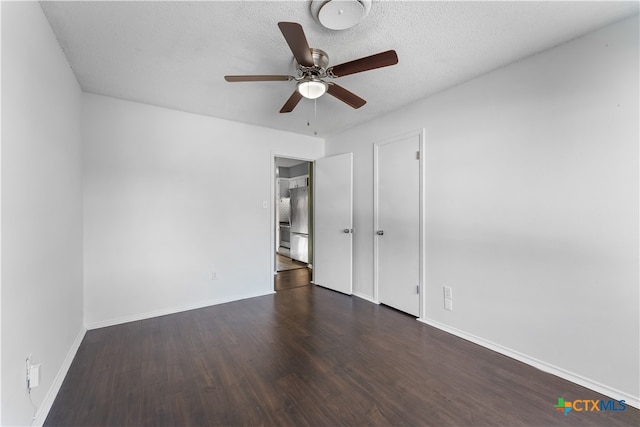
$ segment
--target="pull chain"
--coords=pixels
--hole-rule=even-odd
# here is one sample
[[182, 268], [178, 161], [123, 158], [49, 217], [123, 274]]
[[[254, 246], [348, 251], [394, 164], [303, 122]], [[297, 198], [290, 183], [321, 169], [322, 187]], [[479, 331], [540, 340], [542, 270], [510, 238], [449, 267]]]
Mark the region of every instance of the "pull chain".
[[307, 103], [307, 126], [310, 127], [310, 111]]
[[[317, 98], [315, 98], [313, 99], [314, 105], [314, 126], [317, 122]], [[310, 120], [310, 110], [308, 106], [307, 109], [307, 127], [310, 127], [311, 123]], [[314, 130], [314, 135], [317, 135], [317, 130]]]

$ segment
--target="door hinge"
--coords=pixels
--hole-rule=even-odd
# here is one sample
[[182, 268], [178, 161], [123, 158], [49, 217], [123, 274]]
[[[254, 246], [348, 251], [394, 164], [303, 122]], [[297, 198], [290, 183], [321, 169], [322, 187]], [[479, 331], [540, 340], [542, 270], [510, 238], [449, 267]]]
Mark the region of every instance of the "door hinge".
[[419, 290], [419, 285], [417, 285], [416, 288], [416, 293], [419, 294], [420, 293]]
[[416, 159], [419, 160], [420, 158], [420, 151], [417, 151], [416, 154]]

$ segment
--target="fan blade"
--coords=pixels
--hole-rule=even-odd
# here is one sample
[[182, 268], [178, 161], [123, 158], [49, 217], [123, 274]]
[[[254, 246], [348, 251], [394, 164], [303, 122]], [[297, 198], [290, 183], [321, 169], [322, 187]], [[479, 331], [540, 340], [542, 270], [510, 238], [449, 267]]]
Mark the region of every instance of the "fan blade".
[[366, 104], [366, 100], [359, 97], [353, 93], [340, 86], [333, 83], [329, 83], [327, 92], [331, 95], [344, 102], [350, 106], [356, 109], [361, 107]]
[[292, 22], [279, 22], [278, 25], [296, 60], [301, 65], [307, 67], [312, 67], [314, 64], [310, 49], [302, 27], [300, 24]]
[[383, 52], [365, 57], [341, 64], [331, 67], [326, 72], [331, 73], [336, 77], [340, 77], [352, 74], [393, 65], [398, 64], [398, 58], [396, 52], [393, 50]]
[[288, 113], [293, 111], [293, 110], [302, 98], [303, 96], [296, 90], [295, 90], [290, 97], [283, 106], [280, 111], [280, 113]]
[[294, 77], [283, 75], [232, 75], [230, 76], [224, 76], [224, 79], [228, 82], [244, 82], [267, 81], [289, 81]]

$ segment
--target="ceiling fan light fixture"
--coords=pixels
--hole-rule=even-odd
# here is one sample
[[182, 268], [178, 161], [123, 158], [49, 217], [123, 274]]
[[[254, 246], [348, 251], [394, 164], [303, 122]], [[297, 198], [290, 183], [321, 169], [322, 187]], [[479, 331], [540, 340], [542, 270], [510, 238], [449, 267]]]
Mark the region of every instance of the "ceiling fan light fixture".
[[307, 81], [302, 81], [297, 84], [297, 91], [304, 97], [310, 99], [314, 99], [318, 98], [324, 94], [327, 90], [327, 84], [319, 80], [311, 80]]

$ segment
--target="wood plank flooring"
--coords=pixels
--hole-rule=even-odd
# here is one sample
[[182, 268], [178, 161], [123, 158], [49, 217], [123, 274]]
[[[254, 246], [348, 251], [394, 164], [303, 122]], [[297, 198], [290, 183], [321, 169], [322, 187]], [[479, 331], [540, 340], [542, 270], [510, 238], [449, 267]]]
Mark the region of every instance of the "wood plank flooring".
[[282, 255], [278, 253], [276, 256], [276, 268], [277, 272], [298, 269], [307, 268], [307, 264], [287, 257]]
[[286, 290], [302, 286], [309, 286], [311, 283], [311, 270], [307, 268], [300, 268], [291, 270], [281, 271], [277, 273], [274, 279], [274, 290], [279, 291]]
[[87, 332], [46, 421], [45, 426], [242, 426], [246, 425], [293, 426], [387, 425], [418, 426], [632, 426], [640, 425], [640, 412], [628, 406], [625, 412], [570, 412], [566, 416], [553, 408], [559, 396], [568, 400], [609, 398], [423, 324], [396, 311], [316, 286], [304, 286], [265, 296]]

